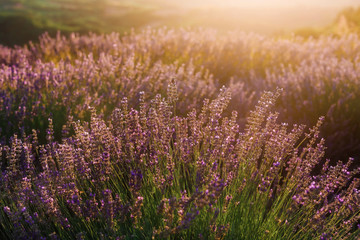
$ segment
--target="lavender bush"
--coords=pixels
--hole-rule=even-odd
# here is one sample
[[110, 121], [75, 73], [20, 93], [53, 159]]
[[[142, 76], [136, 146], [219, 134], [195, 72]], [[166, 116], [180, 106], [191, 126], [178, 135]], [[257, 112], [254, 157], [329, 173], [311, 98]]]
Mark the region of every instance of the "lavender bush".
[[[169, 79], [177, 79], [179, 90], [178, 114], [184, 115], [194, 107], [198, 107], [205, 98], [214, 99], [216, 90], [225, 85], [230, 89], [233, 97], [226, 114], [231, 116], [231, 111], [235, 110], [239, 112], [238, 122], [241, 128], [245, 127], [246, 118], [263, 91], [274, 91], [277, 86], [285, 89], [276, 107], [282, 121], [309, 125], [315, 125], [319, 115], [326, 116], [321, 136], [326, 138], [327, 158], [345, 160], [352, 156], [358, 165], [360, 152], [360, 130], [358, 122], [360, 115], [358, 104], [360, 98], [359, 89], [359, 53], [360, 41], [357, 35], [345, 35], [339, 38], [324, 36], [317, 39], [287, 38], [273, 38], [245, 33], [229, 33], [220, 35], [211, 30], [170, 30], [165, 29], [147, 29], [140, 33], [133, 32], [121, 37], [117, 34], [80, 36], [73, 33], [68, 39], [60, 35], [52, 39], [46, 34], [41, 37], [39, 43], [30, 43], [26, 46], [13, 48], [0, 47], [0, 92], [1, 98], [0, 123], [5, 142], [15, 131], [19, 136], [23, 132], [30, 134], [33, 129], [39, 129], [42, 134], [47, 127], [46, 118], [53, 117], [55, 126], [55, 138], [59, 141], [62, 126], [70, 115], [77, 119], [90, 120], [85, 110], [91, 105], [107, 120], [124, 96], [128, 97], [129, 104], [134, 107], [138, 104], [139, 92], [144, 91], [148, 92], [146, 102], [157, 94], [163, 94]], [[39, 134], [40, 143], [44, 143], [45, 135]]]
[[[356, 154], [360, 153], [359, 127], [357, 121], [359, 114], [359, 39], [355, 34], [339, 38], [323, 37], [316, 39], [276, 39], [242, 33], [219, 35], [209, 30], [188, 31], [184, 30], [148, 29], [140, 33], [132, 33], [121, 37], [117, 34], [80, 36], [73, 33], [68, 39], [59, 34], [55, 39], [44, 34], [38, 43], [30, 43], [26, 46], [13, 48], [0, 47], [0, 239], [282, 239], [356, 239], [360, 233], [360, 194]], [[306, 131], [304, 123], [314, 127]], [[329, 153], [331, 160], [325, 157], [325, 148]], [[346, 160], [337, 162], [337, 157]]]
[[[233, 112], [230, 118], [221, 116], [230, 100], [230, 92], [223, 87], [218, 97], [213, 101], [205, 100], [201, 109], [192, 109], [185, 118], [177, 115], [175, 104], [178, 97], [174, 81], [169, 85], [166, 99], [158, 95], [148, 103], [144, 101], [144, 92], [140, 92], [139, 109], [129, 108], [127, 98], [122, 99], [120, 108], [114, 110], [108, 123], [102, 120], [96, 113], [94, 108], [90, 108], [91, 118], [89, 123], [74, 121], [65, 126], [61, 143], [53, 141], [53, 124], [50, 118], [46, 144], [39, 144], [35, 130], [30, 137], [13, 135], [10, 145], [1, 145], [2, 163], [0, 210], [0, 227], [2, 238], [17, 239], [75, 239], [101, 238], [110, 239], [187, 239], [191, 238], [214, 239], [327, 239], [352, 239], [359, 234], [360, 202], [359, 180], [353, 177], [359, 170], [348, 171], [350, 162], [329, 166], [327, 161], [319, 175], [310, 174], [324, 156], [324, 139], [318, 139], [319, 131], [323, 118], [303, 137], [304, 125], [294, 125], [290, 130], [288, 125], [277, 123], [278, 114], [270, 111], [280, 93], [265, 92], [248, 119], [245, 131], [241, 132], [237, 123], [237, 112]], [[305, 147], [299, 152], [299, 140]], [[69, 136], [71, 128], [75, 133]]]

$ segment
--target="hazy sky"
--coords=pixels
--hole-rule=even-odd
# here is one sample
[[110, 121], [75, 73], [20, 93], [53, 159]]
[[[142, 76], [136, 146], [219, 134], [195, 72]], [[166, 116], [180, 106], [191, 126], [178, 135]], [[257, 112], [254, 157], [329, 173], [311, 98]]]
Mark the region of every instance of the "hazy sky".
[[[252, 7], [257, 6], [272, 7], [301, 6], [332, 7], [337, 6], [342, 7], [354, 5], [360, 5], [360, 0], [184, 0], [178, 1], [174, 1], [179, 3], [177, 4], [185, 4], [191, 6], [191, 5], [198, 6], [202, 5], [213, 6], [235, 6], [246, 7], [250, 6]], [[172, 1], [174, 0], [170, 0], [168, 2]]]

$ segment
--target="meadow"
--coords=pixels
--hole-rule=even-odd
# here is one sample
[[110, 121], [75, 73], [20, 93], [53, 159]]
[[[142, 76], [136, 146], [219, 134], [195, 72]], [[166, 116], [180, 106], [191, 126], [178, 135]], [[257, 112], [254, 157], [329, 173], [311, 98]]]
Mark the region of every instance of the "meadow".
[[[174, 12], [175, 1], [81, 0], [5, 0], [0, 7], [0, 239], [245, 239], [320, 239], [360, 239], [360, 8], [344, 9], [333, 22], [322, 28], [301, 28], [293, 34], [286, 32], [271, 34], [284, 19], [271, 11], [241, 10], [191, 8], [193, 1], [186, 1]], [[296, 8], [278, 11], [295, 21], [287, 21], [285, 28], [309, 26]], [[324, 22], [332, 13], [327, 7], [325, 13], [307, 11], [307, 17], [319, 23]], [[240, 31], [255, 29], [261, 34]], [[244, 21], [255, 16], [251, 24]], [[254, 19], [266, 22], [263, 26]]]
[[286, 37], [267, 37], [255, 34], [237, 32], [219, 33], [213, 30], [155, 29], [149, 28], [139, 33], [133, 32], [121, 36], [116, 33], [99, 35], [95, 34], [50, 37], [45, 33], [37, 42], [12, 48], [0, 46], [0, 127], [1, 131], [0, 220], [0, 239], [357, 239], [360, 233], [359, 148], [359, 109], [360, 39], [355, 33], [338, 37], [322, 36], [318, 38]]

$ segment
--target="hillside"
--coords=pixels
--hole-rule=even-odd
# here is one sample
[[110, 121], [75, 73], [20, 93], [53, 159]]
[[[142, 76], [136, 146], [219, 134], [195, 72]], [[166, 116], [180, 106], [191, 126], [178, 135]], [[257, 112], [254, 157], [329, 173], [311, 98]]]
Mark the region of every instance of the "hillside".
[[[72, 32], [85, 33], [90, 31], [96, 33], [129, 32], [133, 29], [140, 31], [147, 27], [154, 27], [167, 26], [173, 28], [194, 28], [205, 27], [215, 29], [220, 32], [233, 31], [241, 31], [254, 32], [266, 35], [286, 35], [300, 28], [299, 35], [318, 35], [337, 17], [339, 6], [318, 7], [290, 5], [279, 8], [270, 6], [262, 8], [250, 5], [237, 5], [230, 7], [210, 5], [196, 4], [188, 2], [181, 5], [175, 1], [154, 0], [150, 1], [109, 0], [105, 1], [93, 0], [78, 0], [74, 1], [64, 0], [36, 0], [32, 1], [12, 0], [3, 0], [0, 9], [0, 44], [11, 46], [25, 44], [29, 41], [37, 41], [40, 34], [47, 31], [51, 36], [55, 36], [57, 31], [61, 31], [63, 35], [68, 35]], [[313, 29], [308, 29], [309, 25]]]

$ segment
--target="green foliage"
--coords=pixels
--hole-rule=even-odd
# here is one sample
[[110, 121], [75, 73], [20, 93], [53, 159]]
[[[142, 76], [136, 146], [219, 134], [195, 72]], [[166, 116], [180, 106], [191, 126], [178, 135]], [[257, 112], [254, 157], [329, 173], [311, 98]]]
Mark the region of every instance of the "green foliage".
[[37, 41], [39, 36], [47, 31], [51, 36], [55, 36], [57, 31], [61, 32], [65, 35], [69, 35], [73, 32], [84, 33], [90, 32], [101, 33], [122, 32], [129, 31], [133, 28], [138, 28], [152, 21], [157, 21], [160, 17], [154, 17], [151, 11], [154, 7], [141, 4], [128, 4], [124, 1], [120, 1], [119, 4], [112, 5], [105, 1], [89, 0], [79, 0], [75, 1], [59, 0], [46, 0], [25, 1], [15, 0], [13, 1], [7, 0], [0, 7], [0, 27], [1, 31], [0, 38], [0, 43], [11, 46], [16, 45], [23, 45], [30, 41]]

